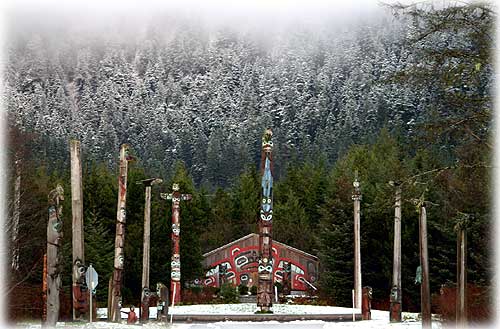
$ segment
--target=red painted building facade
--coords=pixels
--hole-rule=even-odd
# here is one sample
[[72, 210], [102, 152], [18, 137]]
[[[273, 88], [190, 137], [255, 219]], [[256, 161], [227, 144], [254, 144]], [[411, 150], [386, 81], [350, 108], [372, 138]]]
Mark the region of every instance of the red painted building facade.
[[[218, 287], [224, 282], [230, 282], [235, 285], [244, 284], [250, 287], [258, 284], [258, 258], [259, 238], [258, 234], [252, 233], [230, 243], [204, 254], [203, 266], [206, 270], [206, 276], [203, 281], [203, 285], [208, 286]], [[272, 257], [274, 261], [273, 276], [275, 282], [283, 283], [283, 279], [285, 275], [285, 267], [289, 263], [290, 279], [290, 285], [291, 291], [304, 291], [315, 290], [318, 278], [319, 262], [317, 257], [277, 241], [273, 241], [272, 248]]]

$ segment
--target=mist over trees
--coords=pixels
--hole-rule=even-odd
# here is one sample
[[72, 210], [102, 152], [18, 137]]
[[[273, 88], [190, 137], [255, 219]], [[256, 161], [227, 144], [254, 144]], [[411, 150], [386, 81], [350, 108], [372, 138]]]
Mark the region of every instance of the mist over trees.
[[[13, 275], [12, 284], [40, 286], [46, 225], [46, 194], [59, 182], [70, 192], [68, 139], [77, 138], [82, 142], [84, 163], [84, 204], [86, 256], [106, 282], [111, 274], [117, 191], [117, 163], [119, 144], [129, 143], [137, 160], [130, 167], [127, 206], [127, 235], [125, 248], [124, 303], [138, 303], [141, 286], [143, 215], [143, 187], [134, 183], [152, 175], [164, 178], [165, 184], [153, 190], [150, 283], [167, 282], [170, 269], [170, 204], [159, 198], [159, 191], [169, 191], [173, 181], [181, 182], [181, 192], [194, 194], [191, 202], [181, 205], [183, 283], [204, 274], [199, 262], [203, 253], [256, 230], [260, 194], [259, 169], [261, 137], [265, 127], [273, 128], [274, 192], [274, 239], [319, 256], [322, 269], [319, 284], [322, 298], [338, 306], [349, 306], [353, 281], [353, 250], [352, 182], [357, 170], [361, 184], [361, 244], [363, 283], [374, 287], [374, 303], [383, 308], [387, 303], [391, 284], [394, 207], [394, 191], [388, 181], [408, 181], [408, 188], [403, 190], [402, 255], [403, 309], [418, 310], [421, 288], [413, 283], [418, 262], [418, 214], [410, 199], [423, 196], [435, 204], [428, 211], [431, 293], [456, 282], [455, 221], [459, 212], [472, 215], [469, 237], [468, 281], [488, 290], [491, 274], [491, 131], [493, 70], [491, 56], [494, 13], [489, 5], [472, 3], [433, 8], [428, 5], [382, 7], [377, 15], [363, 14], [357, 19], [325, 14], [313, 23], [290, 19], [279, 21], [273, 28], [267, 21], [236, 25], [217, 23], [196, 15], [160, 13], [138, 23], [125, 18], [95, 21], [96, 26], [86, 27], [65, 17], [44, 26], [33, 22], [11, 32], [5, 71], [6, 106], [9, 123], [9, 167], [14, 168], [14, 154], [22, 155], [22, 183], [20, 238], [13, 244], [20, 248], [20, 267]], [[71, 199], [68, 192], [64, 207], [64, 255], [63, 284], [69, 292], [71, 267]], [[107, 287], [98, 288], [98, 302], [106, 303]], [[14, 189], [14, 171], [8, 188]], [[18, 314], [29, 315], [25, 308]]]

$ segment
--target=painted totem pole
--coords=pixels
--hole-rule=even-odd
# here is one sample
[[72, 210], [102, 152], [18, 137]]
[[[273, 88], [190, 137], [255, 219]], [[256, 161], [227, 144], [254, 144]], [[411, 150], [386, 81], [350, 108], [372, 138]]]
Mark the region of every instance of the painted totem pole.
[[261, 163], [262, 181], [261, 185], [262, 187], [261, 206], [259, 222], [259, 249], [258, 272], [258, 283], [257, 304], [261, 309], [262, 312], [269, 312], [272, 305], [273, 291], [273, 276], [274, 264], [272, 256], [272, 192], [273, 185], [272, 166], [272, 148], [273, 146], [271, 129], [266, 129], [262, 139], [262, 159]]
[[62, 243], [62, 206], [59, 201], [64, 200], [64, 189], [59, 185], [49, 193], [48, 223], [47, 232], [47, 319], [46, 324], [50, 326], [55, 326], [58, 320], [60, 307], [59, 295], [59, 291], [61, 284], [60, 269], [59, 250]]
[[121, 307], [121, 285], [124, 262], [124, 244], [125, 234], [126, 212], [127, 175], [128, 169], [128, 162], [133, 159], [128, 154], [128, 145], [122, 144], [120, 151], [119, 187], [118, 194], [117, 219], [116, 226], [114, 269], [112, 279], [111, 299], [110, 308], [108, 311], [108, 319], [114, 322], [119, 322], [121, 319], [121, 315], [120, 311]]
[[170, 194], [161, 194], [162, 199], [172, 200], [172, 246], [171, 269], [171, 287], [170, 291], [171, 297], [170, 299], [173, 305], [181, 301], [181, 286], [180, 282], [181, 274], [180, 251], [180, 201], [182, 200], [186, 201], [191, 200], [192, 196], [191, 194], [181, 194], [179, 191], [179, 184], [174, 183], [172, 188], [173, 192]]

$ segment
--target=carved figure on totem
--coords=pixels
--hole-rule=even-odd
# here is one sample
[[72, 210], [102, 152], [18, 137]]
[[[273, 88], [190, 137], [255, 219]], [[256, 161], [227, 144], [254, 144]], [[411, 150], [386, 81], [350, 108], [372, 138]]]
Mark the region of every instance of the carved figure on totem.
[[174, 281], [180, 281], [181, 274], [180, 269], [181, 265], [180, 260], [180, 255], [178, 254], [173, 254], [171, 260], [171, 279]]
[[64, 200], [64, 191], [61, 185], [57, 185], [56, 189], [52, 190], [48, 196], [49, 201], [47, 235], [47, 287], [47, 324], [53, 326], [56, 324], [59, 316], [60, 303], [59, 298], [59, 292], [61, 285], [61, 278], [60, 276], [61, 270], [59, 249], [62, 241], [62, 206], [60, 201]]
[[158, 297], [157, 312], [157, 318], [160, 319], [163, 317], [167, 316], [168, 312], [169, 296], [168, 288], [163, 284], [161, 283], [157, 283], [156, 289], [158, 290], [156, 292]]
[[73, 308], [75, 309], [77, 318], [81, 316], [80, 315], [88, 312], [88, 300], [89, 294], [87, 285], [85, 280], [86, 268], [82, 261], [77, 258], [73, 265], [73, 270], [74, 284], [72, 288], [73, 294]]
[[272, 295], [268, 292], [273, 289], [272, 288], [272, 283], [270, 282], [266, 282], [268, 283], [259, 283], [259, 285], [257, 295], [257, 305], [261, 307], [268, 307], [272, 305]]
[[362, 288], [362, 319], [365, 320], [371, 320], [371, 308], [372, 292], [372, 288], [368, 286], [366, 286]]
[[143, 290], [143, 297], [141, 305], [141, 320], [146, 321], [149, 319], [149, 307], [150, 301], [152, 294], [149, 288], [148, 287], [144, 287]]
[[274, 262], [273, 259], [264, 258], [258, 260], [258, 274], [260, 279], [262, 280], [271, 281], [272, 279], [272, 275], [274, 266]]
[[172, 232], [174, 235], [174, 236], [178, 237], [180, 233], [180, 224], [175, 223], [173, 224], [172, 225]]

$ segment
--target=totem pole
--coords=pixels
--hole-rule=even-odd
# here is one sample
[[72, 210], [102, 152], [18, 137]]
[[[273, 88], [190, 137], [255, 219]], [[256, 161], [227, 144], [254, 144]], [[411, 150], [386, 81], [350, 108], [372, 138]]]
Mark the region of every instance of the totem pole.
[[122, 144], [120, 151], [120, 156], [119, 183], [117, 213], [115, 245], [114, 268], [112, 279], [111, 301], [110, 308], [108, 311], [108, 319], [114, 322], [119, 322], [121, 319], [121, 315], [120, 311], [121, 307], [121, 285], [124, 262], [124, 244], [125, 234], [126, 212], [126, 202], [127, 182], [128, 162], [133, 159], [128, 154], [128, 145]]
[[83, 211], [83, 197], [82, 174], [80, 144], [79, 140], [70, 140], [71, 172], [71, 187], [72, 209], [72, 239], [73, 279], [72, 283], [73, 305], [73, 320], [75, 320], [87, 312], [86, 308], [87, 300], [87, 288], [85, 284], [84, 247]]
[[262, 139], [262, 157], [261, 164], [262, 180], [261, 185], [262, 189], [261, 206], [259, 222], [259, 248], [258, 271], [258, 282], [257, 305], [261, 308], [261, 312], [271, 312], [272, 301], [273, 297], [273, 278], [274, 262], [272, 256], [272, 191], [273, 186], [272, 165], [272, 148], [273, 146], [271, 129], [266, 129]]
[[457, 287], [456, 310], [456, 322], [458, 328], [465, 328], [467, 325], [467, 253], [467, 229], [469, 222], [470, 216], [469, 214], [459, 213], [455, 227], [455, 231], [457, 232]]
[[289, 295], [291, 292], [291, 263], [287, 262], [285, 262], [283, 266], [283, 294], [285, 295]]
[[168, 314], [169, 297], [168, 288], [162, 283], [157, 283], [156, 288], [156, 294], [158, 298], [157, 303], [157, 319], [166, 321]]
[[43, 304], [42, 311], [42, 323], [46, 323], [47, 319], [47, 268], [47, 254], [45, 253], [43, 257], [43, 269], [42, 290], [42, 300]]
[[146, 322], [149, 318], [149, 302], [151, 295], [149, 287], [149, 278], [150, 256], [150, 218], [151, 196], [151, 191], [152, 185], [158, 184], [162, 183], [162, 180], [158, 178], [150, 178], [136, 183], [145, 185], [145, 197], [144, 220], [144, 230], [143, 253], [142, 287], [141, 304], [141, 320]]
[[12, 257], [11, 266], [13, 271], [18, 271], [19, 267], [19, 251], [18, 240], [19, 232], [20, 208], [21, 186], [21, 159], [18, 151], [15, 155], [15, 165], [16, 177], [14, 187], [14, 199], [12, 223], [12, 241], [11, 239], [12, 247]]
[[47, 321], [47, 325], [51, 326], [55, 326], [58, 320], [60, 307], [59, 296], [59, 291], [61, 284], [60, 269], [59, 250], [62, 243], [62, 206], [60, 203], [64, 198], [64, 191], [61, 185], [57, 185], [56, 189], [52, 190], [49, 194], [48, 222], [47, 233]]
[[355, 251], [354, 255], [355, 259], [354, 264], [354, 300], [355, 308], [361, 308], [362, 293], [361, 270], [360, 238], [360, 203], [361, 197], [360, 184], [358, 180], [358, 174], [356, 170], [356, 175], [355, 180], [353, 183], [354, 191], [352, 195], [352, 199], [354, 202], [354, 239]]
[[180, 251], [180, 201], [182, 200], [187, 201], [192, 199], [192, 194], [181, 194], [179, 191], [179, 184], [174, 183], [172, 188], [173, 192], [169, 194], [162, 193], [161, 196], [163, 199], [172, 200], [172, 246], [171, 269], [171, 287], [170, 291], [172, 304], [179, 303], [181, 299], [181, 286], [180, 282], [181, 274]]
[[422, 195], [421, 199], [419, 200], [417, 204], [419, 215], [419, 238], [420, 260], [420, 264], [422, 273], [421, 296], [421, 303], [422, 325], [423, 328], [431, 328], [431, 306], [430, 293], [429, 274], [428, 255], [427, 232], [427, 222], [426, 207], [425, 202]]
[[227, 273], [227, 264], [219, 264], [218, 267], [218, 274], [219, 279], [218, 286], [220, 287], [226, 283]]
[[401, 205], [402, 183], [398, 182], [392, 181], [388, 183], [396, 188], [395, 195], [395, 199], [394, 232], [393, 261], [393, 283], [390, 296], [390, 310], [389, 314], [390, 318], [390, 322], [402, 322], [402, 299], [401, 276]]
[[362, 313], [362, 319], [365, 320], [371, 320], [371, 308], [372, 292], [372, 288], [368, 286], [364, 286], [362, 290], [362, 303], [361, 307]]

